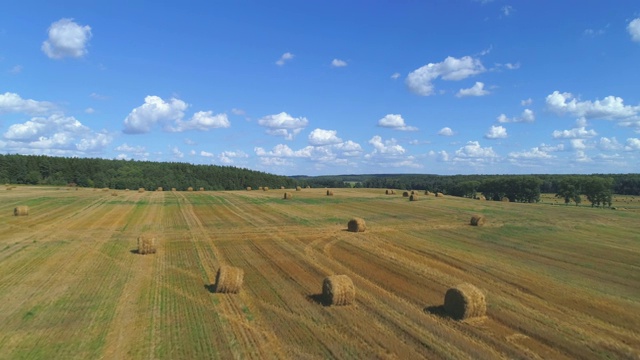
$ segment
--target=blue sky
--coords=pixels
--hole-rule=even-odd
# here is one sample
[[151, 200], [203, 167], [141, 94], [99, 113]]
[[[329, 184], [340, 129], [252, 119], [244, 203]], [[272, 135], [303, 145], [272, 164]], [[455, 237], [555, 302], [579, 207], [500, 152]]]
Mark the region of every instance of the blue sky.
[[13, 1], [0, 11], [0, 152], [11, 153], [164, 161], [238, 166], [283, 175], [318, 175], [366, 173], [489, 174], [640, 172], [640, 3], [636, 1], [534, 1], [496, 0], [408, 1], [206, 1], [177, 2], [93, 1]]

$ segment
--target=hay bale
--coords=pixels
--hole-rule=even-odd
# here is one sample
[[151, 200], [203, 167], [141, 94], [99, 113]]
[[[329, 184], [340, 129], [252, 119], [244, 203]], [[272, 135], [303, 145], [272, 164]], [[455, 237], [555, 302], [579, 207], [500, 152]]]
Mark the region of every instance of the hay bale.
[[426, 190], [424, 193], [424, 195], [429, 196], [433, 195], [430, 191]]
[[175, 192], [176, 190], [176, 188], [174, 187], [170, 189], [172, 190], [170, 191]]
[[480, 317], [486, 315], [486, 303], [484, 294], [479, 289], [472, 285], [467, 283], [463, 283], [453, 288], [448, 289], [445, 295], [444, 304], [445, 311], [454, 319], [462, 320], [475, 317]]
[[353, 303], [355, 299], [355, 288], [351, 279], [346, 275], [334, 275], [326, 277], [323, 281], [322, 290], [322, 296], [325, 303], [329, 305], [334, 305], [338, 306], [349, 305]]
[[214, 287], [216, 293], [239, 293], [242, 286], [244, 273], [242, 269], [235, 267], [223, 265], [218, 269], [216, 276], [216, 281]]
[[103, 188], [102, 191], [105, 192], [109, 191], [111, 189], [107, 188]]
[[193, 186], [192, 188], [191, 186], [187, 188], [187, 191], [193, 191]]
[[436, 192], [435, 196], [438, 197], [444, 197], [444, 194], [440, 192]]
[[125, 192], [128, 192], [130, 190], [127, 188], [126, 187]]
[[253, 189], [249, 186], [247, 187], [246, 188], [247, 191], [251, 191]]
[[280, 189], [283, 190], [286, 188], [283, 186], [281, 186]]
[[386, 195], [391, 195], [392, 194], [392, 190], [387, 189], [385, 192]]
[[156, 191], [163, 191], [163, 187], [158, 187]]
[[308, 184], [306, 187], [307, 189], [311, 188]]
[[509, 202], [510, 200], [509, 198], [505, 196], [506, 197], [504, 197], [500, 200], [503, 202]]
[[411, 201], [417, 201], [419, 199], [417, 194], [412, 194], [409, 199]]
[[327, 196], [333, 196], [334, 194], [335, 193], [331, 190], [327, 190], [326, 193]]
[[410, 195], [412, 195], [416, 194], [416, 191], [412, 190], [410, 193]]
[[296, 186], [296, 191], [301, 191], [302, 188], [300, 186]]
[[284, 195], [283, 199], [292, 199], [292, 193], [288, 192], [285, 192]]
[[111, 193], [111, 196], [118, 196], [118, 193], [114, 191], [114, 192]]
[[361, 218], [352, 218], [348, 223], [348, 231], [353, 232], [364, 232], [366, 229], [366, 225], [365, 221]]
[[473, 226], [483, 226], [486, 220], [484, 216], [480, 215], [474, 215], [471, 217], [470, 224]]
[[269, 189], [269, 187], [263, 187], [262, 190], [264, 191], [268, 191]]
[[258, 189], [258, 190], [263, 191], [263, 187], [261, 185]]
[[404, 193], [403, 191], [403, 197], [409, 197], [409, 192], [405, 191]]
[[14, 216], [27, 216], [29, 212], [29, 207], [27, 206], [18, 206], [14, 208]]
[[199, 190], [200, 191], [205, 191], [204, 187], [200, 187]]
[[156, 238], [152, 236], [148, 235], [140, 235], [137, 240], [138, 250], [138, 254], [146, 255], [147, 254], [155, 254], [156, 252]]
[[142, 187], [138, 189], [138, 193], [144, 193], [145, 192], [145, 188], [142, 188]]

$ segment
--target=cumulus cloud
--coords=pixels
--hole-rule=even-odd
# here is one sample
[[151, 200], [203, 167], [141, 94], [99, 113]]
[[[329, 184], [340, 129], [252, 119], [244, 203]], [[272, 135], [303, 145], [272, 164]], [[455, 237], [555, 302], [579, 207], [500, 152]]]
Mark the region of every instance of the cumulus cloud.
[[285, 112], [281, 112], [280, 114], [268, 115], [258, 120], [258, 124], [267, 128], [267, 133], [276, 136], [283, 136], [286, 140], [291, 140], [308, 125], [308, 120], [304, 117], [295, 118]]
[[285, 63], [293, 59], [295, 55], [289, 52], [286, 52], [281, 56], [279, 60], [275, 61], [278, 66], [282, 66], [286, 64]]
[[71, 19], [64, 18], [51, 24], [48, 30], [48, 39], [43, 42], [41, 49], [49, 58], [56, 59], [60, 59], [66, 57], [72, 57], [77, 58], [82, 57], [88, 53], [86, 48], [89, 41], [92, 36], [91, 27], [87, 25], [83, 26], [76, 23]]
[[627, 27], [627, 30], [631, 36], [632, 41], [639, 42], [640, 42], [640, 18], [636, 18], [629, 23]]
[[345, 67], [349, 64], [347, 62], [343, 60], [337, 59], [334, 58], [331, 63], [331, 66], [334, 67]]
[[452, 129], [448, 127], [443, 127], [438, 133], [438, 135], [445, 136], [453, 136], [454, 134], [453, 130]]
[[541, 150], [545, 152], [554, 152], [563, 151], [565, 150], [564, 145], [565, 144], [550, 145], [542, 143], [539, 147], [540, 149]]
[[514, 8], [512, 6], [508, 5], [501, 7], [501, 12], [502, 12], [504, 16], [509, 16], [514, 12]]
[[219, 161], [224, 164], [230, 165], [235, 163], [237, 159], [248, 158], [247, 154], [241, 151], [223, 151], [218, 157]]
[[551, 136], [555, 139], [582, 139], [589, 138], [593, 137], [597, 135], [596, 131], [592, 129], [588, 130], [583, 126], [582, 127], [578, 127], [568, 130], [554, 130]]
[[464, 89], [460, 89], [456, 95], [457, 97], [474, 96], [484, 96], [490, 94], [490, 92], [484, 89], [484, 83], [480, 82], [476, 82], [471, 88]]
[[459, 59], [450, 56], [440, 63], [430, 63], [410, 72], [405, 81], [409, 89], [416, 94], [423, 96], [428, 96], [434, 94], [434, 88], [433, 81], [439, 78], [446, 80], [451, 80], [455, 81], [460, 80], [485, 72], [486, 70], [479, 59], [475, 59], [469, 56], [465, 56]]
[[401, 74], [397, 72], [391, 75], [391, 79], [396, 80], [401, 77]]
[[377, 122], [379, 127], [391, 128], [396, 130], [407, 131], [416, 131], [419, 129], [412, 126], [407, 126], [404, 120], [400, 114], [388, 114]]
[[539, 147], [535, 147], [527, 151], [517, 152], [513, 152], [509, 153], [508, 157], [514, 159], [548, 159], [556, 156], [551, 155], [546, 151], [545, 151]]
[[[119, 152], [133, 154], [140, 157], [147, 157], [149, 154], [144, 146], [131, 146], [126, 143], [123, 143], [114, 149], [114, 150]], [[127, 157], [128, 158], [127, 154], [123, 154]]]
[[636, 138], [628, 138], [626, 141], [626, 143], [625, 150], [630, 151], [636, 151], [640, 150], [640, 139]]
[[183, 121], [178, 118], [175, 127], [170, 127], [169, 130], [175, 132], [180, 132], [190, 130], [195, 130], [206, 131], [217, 128], [226, 128], [230, 127], [230, 123], [226, 114], [221, 114], [213, 115], [213, 111], [200, 111], [195, 113], [189, 121]]
[[605, 137], [601, 137], [599, 141], [598, 146], [601, 150], [608, 150], [613, 151], [622, 149], [622, 145], [619, 143], [615, 137], [609, 138]]
[[177, 147], [173, 147], [171, 150], [172, 154], [177, 158], [182, 158], [184, 157], [184, 153]]
[[533, 111], [529, 109], [525, 109], [522, 114], [518, 117], [509, 118], [504, 114], [500, 114], [496, 120], [500, 123], [531, 123], [535, 121], [535, 115]]
[[456, 158], [463, 159], [490, 159], [498, 157], [498, 156], [491, 147], [483, 148], [478, 141], [469, 141], [466, 145], [455, 151]]
[[93, 152], [99, 151], [108, 145], [112, 140], [112, 136], [105, 132], [96, 132], [92, 130], [73, 117], [68, 117], [61, 114], [55, 114], [48, 117], [35, 117], [30, 120], [23, 123], [15, 124], [11, 125], [3, 135], [3, 138], [8, 141], [6, 148], [13, 149], [21, 149], [25, 151], [32, 150], [41, 150], [41, 152], [46, 153], [52, 150], [63, 151], [58, 153], [63, 154], [65, 150], [69, 154]]
[[384, 141], [380, 136], [376, 135], [369, 140], [369, 144], [373, 145], [374, 149], [372, 154], [377, 154], [390, 155], [394, 156], [401, 155], [405, 153], [405, 149], [401, 145], [397, 144], [396, 140], [392, 138], [392, 139]]
[[521, 100], [521, 105], [524, 106], [530, 106], [533, 102], [534, 101], [530, 98], [523, 100]]
[[6, 92], [6, 93], [0, 95], [0, 114], [7, 113], [24, 113], [30, 115], [40, 115], [52, 112], [56, 109], [55, 105], [49, 102], [32, 100], [33, 99], [24, 99], [15, 93]]
[[326, 130], [317, 128], [310, 133], [308, 137], [309, 143], [312, 145], [317, 146], [330, 145], [335, 144], [342, 143], [342, 139], [337, 136], [337, 130]]
[[334, 145], [335, 149], [341, 152], [342, 156], [349, 157], [355, 157], [360, 155], [363, 151], [361, 145], [357, 143], [350, 140], [347, 141], [339, 144]]
[[188, 106], [184, 101], [173, 98], [166, 102], [161, 98], [157, 96], [146, 96], [144, 104], [132, 110], [129, 115], [125, 118], [124, 123], [125, 128], [124, 133], [133, 134], [147, 133], [151, 131], [152, 127], [159, 123], [166, 123], [170, 121], [180, 121], [184, 116], [184, 112]]
[[501, 126], [491, 126], [491, 127], [488, 131], [484, 136], [487, 139], [500, 139], [507, 138], [508, 136], [506, 128], [505, 128]]
[[640, 106], [635, 106], [625, 105], [622, 97], [608, 96], [601, 100], [589, 101], [580, 101], [570, 93], [562, 93], [555, 91], [546, 97], [546, 103], [548, 108], [553, 111], [560, 114], [567, 114], [588, 119], [605, 119], [609, 120], [626, 119], [639, 116], [640, 112]]

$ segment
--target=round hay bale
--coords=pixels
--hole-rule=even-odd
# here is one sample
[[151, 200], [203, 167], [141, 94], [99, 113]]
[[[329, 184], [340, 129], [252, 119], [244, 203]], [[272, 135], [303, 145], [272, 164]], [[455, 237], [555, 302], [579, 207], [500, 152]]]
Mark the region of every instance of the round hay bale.
[[285, 192], [284, 195], [283, 199], [292, 199], [292, 193], [288, 192]]
[[307, 189], [311, 188], [311, 186], [307, 185], [306, 187]]
[[322, 296], [325, 303], [329, 305], [334, 305], [338, 306], [349, 305], [353, 303], [355, 299], [355, 288], [351, 279], [346, 275], [334, 275], [326, 277], [323, 281], [322, 290]]
[[286, 188], [283, 186], [281, 186], [280, 189], [283, 190]]
[[429, 196], [432, 195], [433, 195], [430, 191], [426, 190], [424, 194], [425, 195]]
[[171, 191], [175, 192], [176, 190], [176, 188], [174, 187], [170, 189], [172, 190]]
[[444, 197], [444, 194], [440, 192], [436, 192], [435, 196], [438, 197]]
[[412, 194], [409, 199], [411, 201], [417, 201], [419, 198], [417, 194]]
[[138, 191], [138, 193], [144, 193], [145, 192], [145, 188], [139, 188]]
[[156, 239], [154, 236], [148, 235], [140, 235], [137, 240], [138, 250], [138, 254], [144, 255], [149, 254], [155, 254], [156, 252]]
[[410, 193], [410, 195], [416, 194], [416, 191], [412, 190]]
[[327, 190], [326, 193], [327, 196], [333, 196], [334, 194], [335, 193], [331, 190]]
[[403, 197], [409, 197], [409, 192], [405, 191], [404, 193], [403, 191]]
[[246, 188], [247, 191], [251, 191], [253, 189], [249, 186], [247, 187]]
[[187, 188], [187, 191], [193, 191], [193, 186], [192, 188], [191, 186]]
[[486, 220], [484, 216], [480, 215], [474, 215], [471, 217], [470, 224], [473, 226], [483, 226]]
[[109, 191], [111, 189], [107, 188], [103, 188], [102, 191], [105, 192]]
[[263, 187], [261, 186], [257, 189], [262, 191], [263, 189]]
[[462, 320], [475, 317], [480, 317], [486, 315], [486, 303], [484, 294], [479, 289], [472, 285], [467, 283], [463, 283], [453, 288], [448, 289], [445, 295], [444, 304], [445, 311], [453, 318], [458, 320]]
[[130, 190], [127, 188], [126, 187], [125, 192], [128, 192]]
[[118, 196], [118, 193], [114, 191], [114, 192], [111, 193], [111, 196]]
[[352, 218], [348, 223], [348, 231], [353, 232], [364, 232], [366, 229], [366, 224], [363, 218]]
[[301, 191], [302, 188], [300, 186], [296, 186], [296, 191]]
[[262, 190], [265, 191], [269, 191], [269, 187], [263, 187]]
[[14, 216], [27, 216], [29, 212], [29, 207], [27, 206], [18, 206], [14, 208]]
[[200, 191], [205, 191], [205, 188], [204, 187], [200, 187], [199, 190]]
[[391, 190], [387, 189], [385, 192], [386, 195], [391, 195], [392, 194]]
[[214, 287], [216, 293], [239, 293], [242, 286], [244, 273], [242, 269], [235, 267], [223, 265], [218, 269], [216, 276], [216, 281]]
[[509, 198], [505, 196], [506, 197], [504, 197], [500, 200], [503, 202], [509, 202], [510, 200]]
[[163, 191], [163, 187], [158, 187], [156, 191]]

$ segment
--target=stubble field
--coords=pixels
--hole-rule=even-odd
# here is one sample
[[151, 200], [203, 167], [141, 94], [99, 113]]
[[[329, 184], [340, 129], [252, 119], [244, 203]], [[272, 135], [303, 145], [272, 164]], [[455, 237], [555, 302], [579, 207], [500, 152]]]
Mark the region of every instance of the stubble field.
[[[116, 191], [70, 190], [42, 187], [19, 187], [0, 193], [0, 358], [129, 359], [270, 358], [301, 359], [350, 358], [507, 359], [638, 359], [640, 355], [640, 214], [637, 200], [625, 196], [625, 209], [612, 210], [550, 205], [551, 200], [538, 204], [521, 204], [423, 196], [412, 202], [400, 195], [385, 195], [382, 189], [334, 189], [335, 196], [326, 196], [326, 189], [293, 190], [293, 199], [282, 200], [284, 190], [212, 192]], [[442, 308], [445, 290], [466, 281], [486, 293], [487, 317], [459, 322], [446, 316]], [[318, 300], [325, 276], [346, 273], [354, 282], [357, 298], [352, 306], [325, 306]], [[219, 265], [231, 265], [244, 269], [244, 285], [239, 295], [210, 292]], [[134, 253], [139, 234], [156, 234], [159, 252], [150, 256]], [[354, 216], [364, 218], [368, 228], [364, 233], [346, 232], [347, 221]], [[476, 213], [487, 217], [485, 227], [471, 227], [468, 220]], [[20, 204], [30, 207], [29, 216], [13, 216], [13, 209]]]

